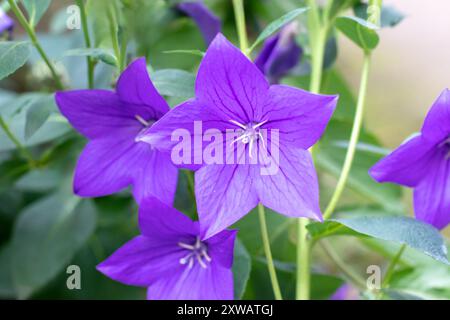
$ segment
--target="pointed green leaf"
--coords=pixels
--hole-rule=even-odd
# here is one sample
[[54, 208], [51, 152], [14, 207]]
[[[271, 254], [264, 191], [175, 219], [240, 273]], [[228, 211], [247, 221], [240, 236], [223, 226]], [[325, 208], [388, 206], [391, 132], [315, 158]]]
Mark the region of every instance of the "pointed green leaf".
[[112, 52], [106, 49], [98, 48], [80, 48], [78, 49], [74, 49], [66, 51], [64, 55], [67, 56], [89, 56], [95, 59], [97, 59], [109, 65], [116, 66], [118, 65], [117, 59]]
[[291, 11], [279, 18], [272, 22], [264, 29], [250, 48], [249, 51], [250, 52], [259, 44], [278, 30], [293, 20], [301, 14], [307, 11], [310, 8], [298, 8], [296, 9]]
[[22, 0], [23, 5], [25, 8], [28, 14], [28, 18], [30, 22], [30, 24], [34, 26], [38, 24], [40, 20], [45, 13], [49, 7], [51, 3], [51, 0]]
[[176, 97], [191, 98], [195, 95], [194, 89], [195, 85], [195, 75], [186, 71], [182, 70], [174, 69], [163, 69], [151, 73], [151, 78], [153, 83], [157, 89], [160, 94], [172, 97]]
[[25, 64], [29, 58], [31, 53], [30, 46], [30, 42], [12, 42], [6, 41], [4, 42], [0, 42], [0, 80], [1, 80], [13, 73]]
[[237, 239], [235, 244], [234, 255], [233, 271], [234, 279], [234, 287], [235, 299], [241, 299], [245, 291], [250, 274], [251, 268], [251, 259], [249, 254], [244, 246], [241, 241]]
[[377, 26], [359, 18], [351, 16], [344, 17], [338, 17], [335, 23], [336, 27], [351, 40], [360, 47], [365, 50], [372, 50], [378, 45], [379, 41], [379, 37], [376, 31], [377, 30]]

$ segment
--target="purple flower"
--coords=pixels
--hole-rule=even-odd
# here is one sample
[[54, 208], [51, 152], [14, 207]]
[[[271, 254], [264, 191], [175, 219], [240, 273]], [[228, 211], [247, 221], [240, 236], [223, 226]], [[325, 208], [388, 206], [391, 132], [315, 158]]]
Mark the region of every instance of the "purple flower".
[[295, 39], [297, 32], [298, 23], [294, 22], [284, 27], [280, 32], [266, 40], [262, 49], [255, 61], [256, 66], [264, 73], [271, 83], [278, 83], [283, 76], [284, 76], [298, 64], [301, 58], [303, 51], [297, 43]]
[[169, 155], [161, 153], [148, 144], [137, 141], [137, 137], [145, 129], [149, 127], [169, 110], [169, 106], [159, 94], [151, 82], [147, 72], [145, 59], [141, 58], [132, 63], [123, 73], [118, 80], [116, 92], [101, 90], [81, 90], [56, 93], [56, 100], [61, 112], [69, 121], [75, 129], [88, 138], [89, 142], [78, 160], [74, 180], [74, 192], [80, 196], [87, 197], [94, 197], [103, 196], [115, 193], [129, 185], [133, 185], [133, 193], [138, 202], [147, 196], [154, 195], [166, 203], [173, 204], [177, 181], [177, 168], [172, 165]]
[[4, 33], [4, 32], [8, 32], [8, 37], [11, 38], [13, 29], [14, 27], [14, 22], [0, 7], [0, 35]]
[[348, 284], [344, 284], [336, 290], [336, 291], [330, 298], [330, 300], [359, 300], [359, 294], [357, 290]]
[[219, 18], [215, 15], [201, 2], [182, 2], [177, 5], [177, 9], [181, 11], [185, 14], [191, 17], [195, 22], [202, 33], [206, 44], [209, 45], [214, 38], [221, 30], [221, 22]]
[[430, 110], [426, 118], [420, 134], [402, 144], [399, 148], [376, 164], [370, 171], [370, 175], [379, 182], [390, 182], [414, 188], [414, 205], [416, 218], [432, 225], [439, 229], [445, 228], [450, 222], [450, 89], [445, 89]]
[[223, 231], [205, 241], [200, 239], [198, 222], [194, 222], [184, 215], [173, 208], [166, 205], [154, 198], [148, 198], [141, 203], [139, 214], [139, 226], [142, 233], [120, 248], [111, 256], [97, 267], [100, 272], [115, 280], [128, 285], [148, 287], [147, 299], [176, 300], [233, 300], [233, 276], [231, 268], [233, 263], [233, 253], [236, 231]]
[[[220, 33], [211, 44], [201, 64], [196, 81], [196, 97], [174, 108], [140, 138], [163, 150], [172, 151], [176, 143], [171, 138], [173, 132], [183, 128], [190, 136], [190, 140], [194, 141], [193, 152], [195, 156], [198, 150], [206, 152], [210, 146], [199, 146], [198, 142], [203, 137], [197, 135], [195, 122], [200, 121], [204, 130], [213, 129], [223, 134], [230, 130], [238, 133], [238, 137], [215, 142], [226, 152], [225, 161], [209, 165], [195, 158], [184, 167], [198, 170], [195, 175], [195, 187], [202, 234], [209, 237], [233, 224], [260, 203], [282, 214], [293, 217], [306, 217], [318, 220], [322, 219], [319, 205], [318, 182], [312, 159], [307, 149], [313, 145], [321, 136], [333, 112], [337, 102], [337, 96], [315, 95], [302, 90], [287, 86], [277, 85], [270, 86], [264, 76], [254, 64], [249, 60]], [[249, 161], [257, 146], [265, 161], [255, 164]], [[262, 174], [262, 168], [265, 163], [275, 164], [275, 170], [269, 174]], [[275, 142], [274, 133], [279, 132], [279, 143]], [[239, 159], [233, 158], [236, 149]], [[263, 155], [262, 149], [267, 149], [267, 154]], [[204, 140], [211, 137], [203, 136]]]

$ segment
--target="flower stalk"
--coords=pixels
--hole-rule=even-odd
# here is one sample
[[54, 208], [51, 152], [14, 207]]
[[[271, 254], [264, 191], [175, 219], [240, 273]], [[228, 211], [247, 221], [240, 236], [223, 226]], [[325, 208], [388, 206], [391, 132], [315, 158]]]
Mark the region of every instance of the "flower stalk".
[[28, 22], [20, 8], [17, 5], [14, 0], [8, 0], [11, 10], [13, 11], [19, 22], [25, 30], [30, 38], [34, 47], [36, 48], [43, 60], [48, 67], [51, 73], [56, 85], [57, 89], [62, 90], [64, 89], [62, 82], [53, 64], [43, 49], [38, 39], [37, 38], [35, 30], [33, 25]]
[[[79, 6], [80, 10], [81, 20], [84, 37], [86, 47], [91, 48], [92, 46], [89, 31], [87, 19], [86, 7], [85, 6], [84, 0], [76, 0], [78, 6]], [[88, 83], [89, 89], [93, 89], [94, 87], [94, 74], [95, 62], [92, 57], [88, 56], [87, 58], [88, 78]]]
[[[267, 262], [268, 268], [269, 273], [274, 294], [276, 300], [282, 300], [282, 296], [276, 273], [271, 251], [270, 246], [270, 240], [268, 234], [267, 223], [266, 223], [264, 207], [262, 204], [258, 204], [258, 211], [262, 238], [264, 250]], [[241, 51], [248, 57], [248, 38], [246, 28], [244, 7], [243, 0], [233, 0], [233, 6], [236, 19], [236, 23], [240, 46]]]

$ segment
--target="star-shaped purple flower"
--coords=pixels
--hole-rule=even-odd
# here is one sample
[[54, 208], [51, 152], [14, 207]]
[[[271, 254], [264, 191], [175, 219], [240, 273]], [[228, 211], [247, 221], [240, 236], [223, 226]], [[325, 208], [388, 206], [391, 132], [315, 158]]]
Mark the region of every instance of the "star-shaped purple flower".
[[209, 10], [203, 2], [197, 1], [189, 1], [177, 4], [177, 9], [189, 16], [194, 20], [201, 32], [205, 41], [206, 45], [209, 45], [214, 38], [221, 30], [221, 23], [220, 19]]
[[[179, 105], [168, 113], [143, 135], [142, 139], [164, 150], [171, 152], [177, 142], [172, 141], [172, 133], [182, 128], [189, 133], [194, 144], [192, 154], [201, 149], [206, 152], [208, 146], [199, 146], [196, 141], [208, 138], [197, 135], [194, 122], [200, 121], [204, 132], [210, 128], [223, 134], [229, 130], [237, 131], [239, 137], [216, 142], [225, 150], [232, 145], [231, 156], [236, 149], [240, 159], [229, 164], [229, 152], [224, 153], [226, 162], [207, 164], [194, 159], [183, 167], [198, 169], [195, 175], [195, 185], [202, 235], [209, 237], [233, 224], [260, 203], [278, 212], [291, 217], [306, 217], [318, 220], [322, 219], [319, 203], [318, 182], [312, 159], [307, 150], [320, 138], [335, 108], [337, 101], [337, 96], [316, 95], [289, 86], [277, 85], [270, 86], [261, 71], [220, 33], [208, 49], [200, 67], [196, 81], [196, 98]], [[254, 164], [248, 161], [257, 150], [266, 149], [264, 161]], [[271, 174], [262, 174], [261, 166], [268, 162], [275, 164], [278, 169]], [[279, 132], [279, 141], [275, 142], [273, 132]], [[239, 152], [244, 147], [245, 152]]]
[[303, 53], [302, 48], [297, 43], [295, 39], [297, 32], [298, 24], [293, 22], [284, 27], [281, 31], [266, 40], [260, 53], [255, 61], [256, 66], [264, 73], [271, 83], [278, 83], [280, 79], [289, 73], [299, 62]]
[[166, 205], [154, 198], [148, 198], [141, 203], [139, 214], [139, 226], [142, 233], [120, 248], [97, 267], [100, 272], [117, 281], [128, 285], [148, 287], [147, 297], [151, 300], [232, 300], [234, 295], [233, 290], [233, 276], [231, 268], [233, 263], [233, 254], [236, 231], [223, 231], [205, 241], [200, 238], [198, 222], [194, 222], [184, 215], [173, 208]]
[[13, 29], [14, 27], [14, 22], [0, 7], [0, 35], [4, 33], [4, 32], [8, 32], [8, 38], [11, 38]]
[[414, 188], [414, 206], [416, 218], [432, 225], [439, 229], [445, 228], [450, 222], [450, 89], [445, 89], [430, 110], [426, 118], [420, 134], [410, 139], [389, 155], [376, 164], [370, 171], [370, 175], [379, 182], [390, 182]]
[[141, 58], [132, 63], [123, 73], [118, 80], [116, 92], [101, 90], [81, 90], [56, 93], [56, 101], [62, 114], [66, 117], [74, 128], [90, 140], [78, 160], [74, 180], [74, 192], [80, 196], [87, 197], [98, 197], [115, 193], [128, 186], [133, 184], [133, 193], [138, 202], [147, 196], [153, 195], [168, 204], [173, 204], [177, 181], [177, 169], [171, 162], [169, 155], [159, 152], [150, 145], [137, 141], [138, 135], [169, 111], [169, 107], [165, 101], [159, 94], [151, 82], [147, 72], [145, 59]]

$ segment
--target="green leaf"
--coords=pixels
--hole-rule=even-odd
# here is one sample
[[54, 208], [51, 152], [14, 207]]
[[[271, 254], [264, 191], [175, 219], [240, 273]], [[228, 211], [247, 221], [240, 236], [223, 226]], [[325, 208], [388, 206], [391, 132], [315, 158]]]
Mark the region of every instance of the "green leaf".
[[342, 218], [332, 219], [332, 221], [338, 222], [360, 233], [380, 239], [408, 245], [410, 247], [430, 256], [436, 260], [449, 265], [450, 264], [447, 258], [447, 249], [442, 236], [437, 229], [430, 225], [412, 218], [401, 216], [361, 216], [351, 215], [353, 216]]
[[310, 8], [298, 8], [296, 9], [291, 11], [279, 18], [269, 24], [260, 34], [256, 40], [250, 48], [249, 51], [250, 52], [259, 44], [278, 30], [293, 20], [301, 14], [307, 11]]
[[359, 18], [350, 16], [344, 17], [338, 17], [335, 22], [337, 29], [343, 33], [351, 40], [360, 47], [365, 50], [369, 51], [374, 49], [378, 45], [379, 41], [379, 37], [376, 31], [377, 26]]
[[182, 70], [174, 69], [163, 69], [151, 73], [152, 81], [159, 93], [166, 96], [176, 97], [191, 98], [195, 96], [195, 75], [186, 71]]
[[195, 55], [200, 57], [204, 57], [205, 54], [206, 53], [200, 50], [169, 50], [167, 51], [163, 51], [163, 53], [168, 54], [186, 54]]
[[423, 300], [423, 298], [405, 291], [400, 290], [386, 289], [385, 289], [381, 291], [384, 293], [390, 298], [394, 300]]
[[31, 47], [29, 42], [13, 42], [5, 41], [0, 43], [0, 80], [3, 79], [13, 73], [22, 66], [26, 63], [30, 56], [31, 51]]
[[11, 262], [14, 286], [20, 298], [26, 298], [54, 278], [70, 261], [79, 248], [86, 242], [94, 230], [96, 217], [94, 208], [90, 201], [84, 201], [72, 195], [53, 194], [33, 203], [20, 214], [13, 231], [12, 240], [12, 258]]
[[11, 257], [12, 253], [10, 244], [0, 249], [0, 297], [5, 298], [14, 298], [16, 295], [12, 280]]
[[[71, 129], [66, 119], [58, 113], [51, 114], [42, 126], [28, 139], [25, 137], [28, 112], [35, 102], [49, 95], [32, 93], [19, 96], [12, 101], [0, 105], [0, 113], [13, 133], [24, 146], [30, 147], [51, 141], [69, 132]], [[7, 151], [16, 149], [16, 147], [10, 140], [4, 132], [0, 130], [0, 151]], [[33, 130], [28, 129], [31, 133]]]
[[49, 95], [47, 96], [39, 97], [34, 101], [31, 104], [29, 108], [26, 113], [25, 136], [27, 140], [33, 136], [42, 126], [48, 119], [51, 113], [57, 111], [57, 109], [53, 95]]
[[110, 50], [99, 48], [80, 48], [78, 49], [73, 49], [66, 51], [64, 55], [67, 56], [88, 56], [101, 61], [109, 65], [113, 66], [117, 66], [118, 64], [117, 58], [115, 56]]
[[232, 271], [233, 269], [234, 281], [234, 289], [235, 299], [241, 299], [245, 291], [250, 274], [251, 268], [251, 259], [249, 254], [244, 246], [241, 241], [237, 239], [235, 244], [234, 255], [234, 261]]
[[318, 222], [313, 222], [308, 224], [307, 228], [311, 237], [312, 237], [314, 241], [331, 236], [342, 235], [346, 235], [361, 236], [363, 235], [347, 227], [340, 223], [332, 221], [326, 221], [322, 223]]
[[47, 10], [51, 3], [51, 0], [22, 0], [23, 5], [27, 11], [30, 24], [34, 26], [38, 24], [40, 20]]
[[[380, 24], [382, 28], [387, 27], [394, 27], [400, 23], [405, 17], [403, 13], [397, 10], [394, 6], [384, 5], [382, 7], [380, 20]], [[368, 16], [367, 11], [368, 5], [364, 3], [358, 3], [353, 9], [356, 16], [366, 21]]]

